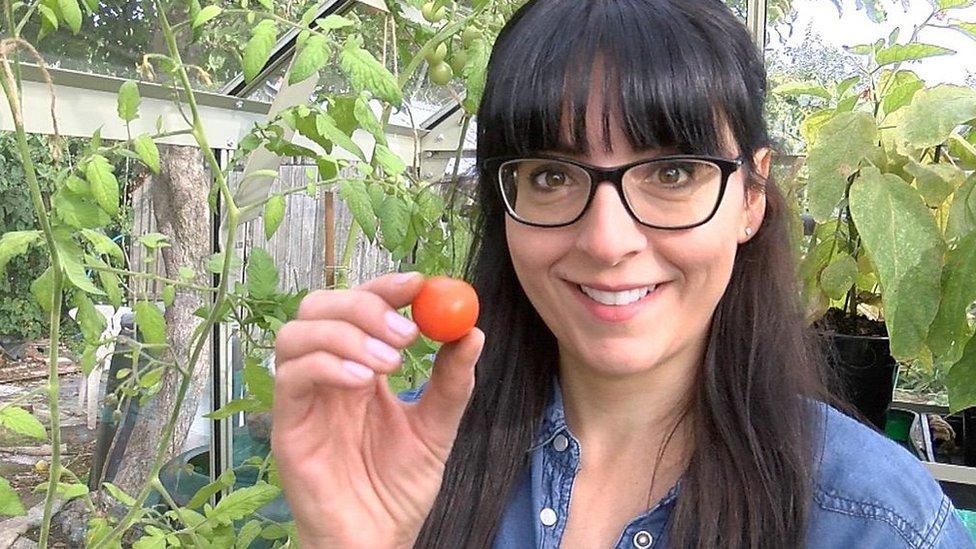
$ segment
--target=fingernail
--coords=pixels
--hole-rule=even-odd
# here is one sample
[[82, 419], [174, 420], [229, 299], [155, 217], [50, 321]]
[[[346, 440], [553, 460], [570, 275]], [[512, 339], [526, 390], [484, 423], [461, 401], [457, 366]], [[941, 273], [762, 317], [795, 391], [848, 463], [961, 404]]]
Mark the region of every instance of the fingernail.
[[374, 373], [370, 368], [355, 362], [347, 360], [343, 360], [342, 365], [343, 369], [358, 379], [369, 379], [373, 377]]
[[397, 333], [404, 336], [410, 336], [415, 332], [416, 326], [412, 321], [394, 311], [387, 311], [385, 314], [385, 319], [388, 326]]
[[417, 272], [412, 271], [408, 272], [399, 273], [393, 277], [394, 282], [401, 285], [406, 283], [418, 276]]
[[398, 351], [384, 342], [372, 337], [366, 337], [365, 348], [375, 357], [388, 363], [395, 364], [399, 362], [401, 357]]

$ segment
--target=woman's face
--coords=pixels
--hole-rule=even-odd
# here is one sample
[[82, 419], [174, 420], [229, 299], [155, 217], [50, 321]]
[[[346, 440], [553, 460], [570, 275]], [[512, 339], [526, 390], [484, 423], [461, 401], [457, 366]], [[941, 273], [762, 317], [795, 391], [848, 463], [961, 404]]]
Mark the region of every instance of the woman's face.
[[[555, 228], [543, 228], [524, 225], [506, 216], [506, 236], [515, 270], [526, 295], [557, 338], [562, 368], [584, 368], [594, 375], [617, 377], [646, 371], [672, 363], [689, 368], [700, 363], [710, 319], [729, 282], [738, 245], [748, 240], [747, 226], [754, 235], [761, 223], [765, 205], [762, 193], [744, 193], [745, 169], [741, 168], [731, 176], [718, 211], [708, 223], [691, 229], [672, 231], [654, 229], [638, 224], [629, 214], [612, 184], [599, 184], [592, 202], [584, 216], [572, 225]], [[591, 96], [587, 111], [587, 132], [591, 150], [575, 159], [594, 166], [611, 167], [676, 151], [636, 151], [631, 148], [621, 128], [611, 119], [611, 152], [605, 152], [599, 116], [602, 99]], [[618, 308], [597, 304], [579, 289], [579, 285], [613, 287], [655, 286], [653, 291], [635, 305]], [[764, 150], [755, 159], [757, 168], [763, 176], [768, 168], [768, 153]], [[732, 145], [724, 153], [727, 158], [736, 158], [740, 152]]]

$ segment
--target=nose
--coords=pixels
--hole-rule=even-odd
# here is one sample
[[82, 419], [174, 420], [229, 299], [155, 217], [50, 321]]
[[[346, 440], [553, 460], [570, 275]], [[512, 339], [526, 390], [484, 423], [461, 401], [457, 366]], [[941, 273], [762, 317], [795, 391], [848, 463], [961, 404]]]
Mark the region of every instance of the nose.
[[611, 266], [616, 265], [626, 258], [639, 252], [647, 246], [647, 239], [643, 227], [631, 216], [623, 202], [623, 198], [610, 182], [603, 182], [598, 185], [589, 209], [579, 221], [577, 248], [604, 264]]

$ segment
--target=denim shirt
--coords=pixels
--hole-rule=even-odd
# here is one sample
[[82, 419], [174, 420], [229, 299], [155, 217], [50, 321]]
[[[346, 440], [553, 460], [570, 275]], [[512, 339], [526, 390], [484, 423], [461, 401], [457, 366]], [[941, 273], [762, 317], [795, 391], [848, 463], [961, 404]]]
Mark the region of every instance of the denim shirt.
[[[951, 549], [976, 547], [956, 513], [953, 505], [918, 459], [901, 447], [868, 427], [824, 404], [822, 451], [818, 454], [818, 470], [808, 522], [805, 546], [809, 548], [864, 549], [884, 548]], [[545, 410], [541, 427], [529, 451], [528, 463], [512, 491], [493, 544], [494, 549], [536, 547], [542, 549], [558, 548], [565, 530], [574, 480], [580, 461], [580, 445], [567, 427], [559, 385], [555, 382], [552, 396]], [[678, 494], [680, 481], [654, 506], [628, 523], [613, 545], [615, 549], [667, 548], [667, 523]], [[423, 388], [399, 394], [402, 401], [418, 400]]]

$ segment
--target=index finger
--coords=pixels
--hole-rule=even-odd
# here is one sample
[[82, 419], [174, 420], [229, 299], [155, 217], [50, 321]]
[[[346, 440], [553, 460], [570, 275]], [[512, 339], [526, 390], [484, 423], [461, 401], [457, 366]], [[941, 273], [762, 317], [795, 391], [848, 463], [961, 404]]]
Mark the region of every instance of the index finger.
[[[386, 274], [370, 280], [353, 288], [348, 291], [367, 291], [378, 296], [392, 308], [398, 309], [410, 304], [419, 291], [423, 284], [424, 278], [420, 272], [407, 272], [399, 273], [395, 272]], [[297, 313], [297, 320], [315, 320], [320, 318], [327, 303], [323, 303], [322, 299], [314, 298], [311, 293], [303, 302]]]

